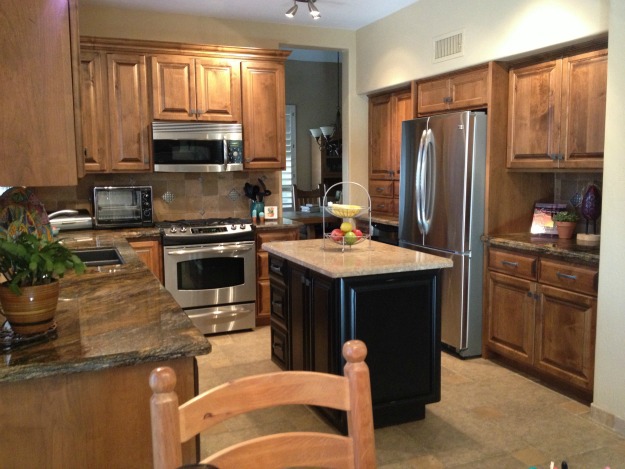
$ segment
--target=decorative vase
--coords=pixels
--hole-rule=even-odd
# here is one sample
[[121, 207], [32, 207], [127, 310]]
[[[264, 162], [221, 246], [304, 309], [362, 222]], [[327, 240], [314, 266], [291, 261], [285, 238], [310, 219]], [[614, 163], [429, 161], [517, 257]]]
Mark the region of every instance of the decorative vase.
[[577, 223], [575, 222], [555, 222], [559, 238], [566, 239], [572, 239]]
[[13, 331], [18, 334], [27, 335], [44, 332], [51, 328], [54, 324], [54, 318], [57, 306], [59, 294], [59, 281], [52, 281], [51, 283], [43, 285], [24, 287], [20, 288], [22, 295], [16, 295], [5, 285], [0, 285], [0, 303], [2, 307], [2, 313], [8, 321]]

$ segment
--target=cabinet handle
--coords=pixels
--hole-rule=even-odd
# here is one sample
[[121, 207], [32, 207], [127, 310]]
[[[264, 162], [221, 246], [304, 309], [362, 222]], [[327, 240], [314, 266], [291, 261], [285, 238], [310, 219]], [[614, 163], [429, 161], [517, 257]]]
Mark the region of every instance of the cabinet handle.
[[501, 261], [502, 265], [510, 267], [517, 268], [518, 266], [518, 262], [514, 262], [503, 260]]
[[559, 272], [556, 272], [557, 277], [562, 278], [573, 280], [577, 280], [577, 276], [576, 275], [572, 275]]
[[275, 341], [272, 345], [273, 348], [276, 349], [282, 350], [283, 348], [282, 344], [281, 343], [277, 343]]
[[384, 189], [380, 187], [377, 187], [376, 190], [376, 192], [380, 193], [384, 192]]
[[270, 264], [270, 271], [271, 271], [277, 274], [282, 275], [282, 272], [280, 266], [275, 264]]
[[277, 308], [276, 307], [282, 308], [282, 302], [280, 301], [273, 301], [271, 302], [272, 310]]

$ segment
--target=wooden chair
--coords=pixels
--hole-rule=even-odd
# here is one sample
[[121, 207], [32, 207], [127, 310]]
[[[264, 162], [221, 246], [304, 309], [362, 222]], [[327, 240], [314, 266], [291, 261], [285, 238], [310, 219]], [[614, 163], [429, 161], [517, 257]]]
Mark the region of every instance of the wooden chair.
[[309, 203], [321, 205], [322, 201], [325, 191], [325, 185], [320, 183], [318, 187], [319, 188], [307, 191], [299, 189], [296, 184], [292, 184], [292, 190], [293, 206], [295, 211], [300, 211], [302, 205]]
[[348, 436], [318, 432], [291, 432], [268, 435], [241, 442], [213, 454], [199, 463], [213, 465], [220, 469], [260, 468], [264, 469], [306, 466], [359, 469], [376, 468], [376, 461], [369, 370], [364, 360], [367, 352], [364, 342], [353, 340], [343, 344], [343, 356], [347, 362], [344, 368], [344, 376], [306, 371], [285, 371], [240, 378], [209, 390], [179, 406], [178, 397], [174, 390], [176, 379], [174, 371], [168, 367], [159, 367], [152, 371], [149, 381], [153, 393], [150, 404], [151, 412], [154, 469], [173, 469], [182, 466], [181, 444], [204, 430], [231, 417], [257, 409], [294, 404], [302, 404], [327, 407], [347, 411]]

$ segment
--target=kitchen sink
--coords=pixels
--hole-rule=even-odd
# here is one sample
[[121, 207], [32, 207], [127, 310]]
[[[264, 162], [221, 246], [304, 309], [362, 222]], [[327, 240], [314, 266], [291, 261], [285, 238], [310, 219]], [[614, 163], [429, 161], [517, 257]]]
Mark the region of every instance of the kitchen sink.
[[77, 255], [84, 263], [87, 267], [124, 264], [124, 261], [116, 248], [108, 247], [110, 248], [91, 248], [72, 250], [73, 254]]

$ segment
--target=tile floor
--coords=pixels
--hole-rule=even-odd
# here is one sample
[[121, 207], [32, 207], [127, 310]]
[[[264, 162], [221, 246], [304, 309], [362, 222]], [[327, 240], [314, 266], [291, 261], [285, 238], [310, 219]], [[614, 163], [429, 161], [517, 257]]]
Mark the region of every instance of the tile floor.
[[[549, 468], [551, 460], [559, 468], [562, 460], [566, 460], [570, 469], [625, 469], [625, 438], [599, 425], [589, 418], [589, 408], [510, 370], [483, 359], [460, 360], [443, 352], [442, 363], [442, 397], [440, 402], [426, 406], [426, 419], [419, 421], [375, 430], [377, 459], [379, 469], [438, 469], [442, 468], [507, 469]], [[270, 360], [269, 327], [262, 327], [250, 332], [241, 332], [209, 337], [214, 349], [211, 354], [198, 358], [201, 391], [230, 379], [251, 374], [278, 370]], [[236, 441], [274, 431], [330, 429], [315, 413], [304, 406], [277, 411], [260, 411], [250, 416], [237, 417], [208, 432], [202, 438], [202, 452], [207, 454]]]

